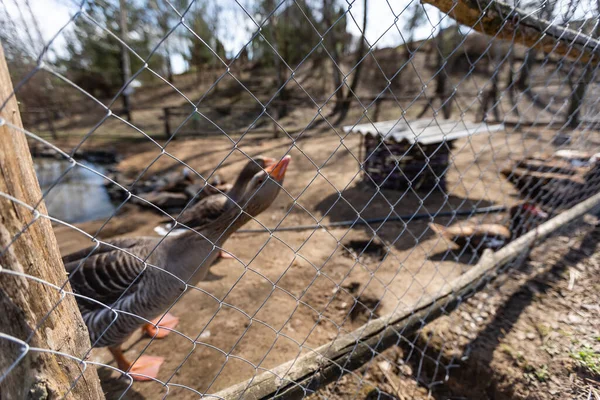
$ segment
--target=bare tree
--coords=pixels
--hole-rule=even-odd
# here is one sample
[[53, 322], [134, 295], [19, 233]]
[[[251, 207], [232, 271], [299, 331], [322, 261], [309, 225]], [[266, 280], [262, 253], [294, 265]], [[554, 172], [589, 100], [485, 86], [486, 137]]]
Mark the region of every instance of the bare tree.
[[[170, 20], [173, 13], [168, 4], [159, 0], [152, 0], [150, 3], [150, 7], [155, 11], [157, 18], [157, 23], [161, 37], [166, 37], [170, 30]], [[171, 45], [168, 37], [162, 45], [164, 52], [164, 59], [168, 82], [172, 84], [174, 80], [174, 76], [171, 58], [172, 56]]]
[[[567, 125], [572, 128], [576, 128], [579, 127], [581, 110], [587, 89], [590, 82], [591, 82], [595, 75], [596, 66], [592, 64], [586, 64], [574, 89], [571, 94], [567, 116]], [[595, 24], [595, 28], [593, 33], [596, 38], [600, 37], [600, 22], [596, 21]], [[600, 0], [597, 0], [597, 10], [600, 14]], [[571, 86], [573, 89], [573, 84]]]
[[[121, 69], [123, 85], [126, 85], [129, 81], [131, 77], [131, 69], [129, 51], [124, 44], [121, 47]], [[125, 0], [120, 0], [120, 4], [119, 23], [121, 36], [123, 41], [126, 42], [128, 36], [127, 19], [127, 6]], [[129, 87], [126, 87], [122, 94], [123, 105], [124, 109], [123, 113], [128, 121], [132, 122], [129, 94]]]
[[[426, 15], [422, 6], [418, 1], [412, 6], [412, 12], [408, 20], [407, 31], [408, 29], [408, 36], [405, 40], [404, 47], [403, 62], [400, 64], [407, 64], [414, 53], [412, 46], [415, 36], [416, 29], [419, 25], [426, 17]], [[374, 112], [372, 117], [373, 121], [378, 121], [381, 108], [381, 104], [386, 97], [382, 95], [375, 99]], [[394, 80], [401, 81], [403, 71], [405, 70], [405, 66], [398, 73]]]
[[[529, 80], [531, 72], [534, 68], [537, 56], [537, 52], [534, 48], [529, 48], [526, 53], [519, 75], [516, 82], [516, 87], [521, 91], [525, 91], [530, 85]], [[545, 19], [551, 19], [556, 4], [556, 0], [540, 0], [539, 3], [533, 5], [540, 7], [539, 13], [539, 17]]]
[[[367, 27], [368, 7], [368, 0], [364, 0], [363, 7], [364, 11], [362, 29], [361, 35], [356, 52], [355, 62], [354, 63], [355, 67], [352, 80], [348, 90], [342, 102], [339, 107], [339, 115], [335, 124], [338, 124], [345, 119], [349, 111], [352, 100], [356, 93], [360, 82], [362, 69], [363, 69], [366, 43], [366, 39], [365, 36]], [[335, 107], [338, 108], [337, 102]]]
[[480, 120], [485, 122], [488, 121], [488, 112], [491, 108], [494, 114], [495, 121], [500, 121], [500, 116], [498, 104], [499, 72], [502, 68], [502, 56], [497, 41], [492, 41], [491, 51], [493, 60], [488, 67], [489, 72], [491, 75], [491, 85], [485, 92], [482, 99], [480, 114]]
[[512, 51], [512, 47], [509, 51], [508, 60], [508, 68], [506, 86], [506, 90], [508, 94], [512, 107], [512, 113], [518, 118], [520, 118], [520, 113], [518, 108], [518, 104], [516, 98], [516, 91], [514, 85], [514, 58], [515, 60], [513, 49]]
[[[39, 57], [45, 47], [45, 40], [42, 34], [38, 20], [34, 14], [29, 0], [24, 0], [23, 7], [18, 2], [14, 2], [18, 12], [18, 19], [8, 14], [6, 8], [3, 9], [5, 15], [0, 15], [0, 41], [6, 50], [8, 63], [13, 74], [21, 74], [29, 69], [28, 65], [35, 63], [35, 59]], [[21, 100], [26, 102], [30, 106], [35, 106], [41, 108], [53, 140], [57, 138], [57, 132], [54, 125], [55, 111], [55, 106], [61, 102], [60, 96], [56, 96], [56, 90], [49, 75], [44, 75], [39, 81], [38, 89], [33, 89], [34, 96], [24, 96]], [[51, 47], [44, 50], [51, 55], [55, 53]], [[26, 11], [29, 19], [26, 18]]]
[[323, 0], [323, 21], [326, 29], [330, 29], [326, 36], [326, 42], [334, 62], [332, 66], [332, 72], [336, 99], [334, 108], [332, 115], [338, 113], [344, 100], [344, 93], [342, 83], [341, 70], [334, 64], [340, 62], [341, 59], [338, 44], [337, 31], [333, 25], [333, 15], [335, 0]]
[[270, 27], [265, 32], [267, 41], [273, 46], [274, 50], [272, 52], [274, 69], [276, 74], [275, 89], [279, 91], [278, 98], [274, 98], [275, 106], [275, 112], [273, 124], [273, 134], [274, 138], [278, 138], [280, 135], [280, 129], [275, 121], [281, 119], [286, 115], [287, 111], [284, 99], [286, 98], [285, 87], [283, 87], [283, 75], [281, 58], [279, 46], [278, 29], [279, 22], [275, 12], [276, 4], [274, 0], [266, 0], [264, 3], [264, 14], [269, 15], [269, 23]]
[[407, 27], [408, 31], [408, 37], [405, 42], [404, 55], [404, 62], [408, 62], [413, 52], [411, 48], [412, 44], [414, 40], [416, 29], [419, 25], [426, 17], [423, 7], [418, 1], [412, 8], [412, 13], [409, 18]]
[[434, 41], [433, 51], [437, 51], [436, 64], [436, 90], [433, 98], [425, 104], [417, 118], [423, 117], [429, 108], [433, 108], [433, 100], [439, 99], [441, 106], [444, 118], [447, 119], [451, 117], [453, 94], [447, 95], [447, 86], [448, 74], [446, 70], [447, 54], [449, 54], [448, 49], [454, 49], [456, 46], [458, 28], [455, 24], [451, 26], [440, 30]]

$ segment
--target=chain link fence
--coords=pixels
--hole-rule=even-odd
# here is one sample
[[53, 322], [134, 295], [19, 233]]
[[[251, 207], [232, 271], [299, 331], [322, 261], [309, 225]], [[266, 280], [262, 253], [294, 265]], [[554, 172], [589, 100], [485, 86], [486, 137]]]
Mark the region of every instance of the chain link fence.
[[[0, 65], [0, 173], [0, 307], [0, 397], [5, 398], [271, 398], [485, 398], [485, 385], [471, 382], [477, 369], [464, 360], [489, 339], [536, 385], [550, 385], [549, 366], [534, 366], [505, 342], [505, 321], [513, 328], [538, 293], [553, 293], [556, 274], [570, 274], [564, 289], [582, 304], [579, 314], [560, 321], [580, 333], [572, 358], [596, 379], [593, 365], [599, 350], [593, 338], [594, 287], [598, 266], [594, 222], [588, 222], [600, 203], [600, 159], [598, 62], [600, 55], [600, 5], [592, 2], [406, 1], [279, 1], [214, 3], [151, 0], [143, 14], [134, 3], [56, 1], [51, 7], [33, 2], [2, 2], [4, 65]], [[547, 337], [561, 328], [534, 323], [547, 349]], [[50, 28], [35, 23], [39, 13], [59, 16]], [[593, 382], [571, 397], [592, 398]], [[516, 306], [525, 286], [535, 293]], [[202, 15], [217, 15], [214, 30]], [[174, 73], [175, 64], [187, 65], [184, 73]], [[190, 49], [183, 58], [175, 55], [182, 46]], [[500, 368], [488, 359], [487, 369]]]

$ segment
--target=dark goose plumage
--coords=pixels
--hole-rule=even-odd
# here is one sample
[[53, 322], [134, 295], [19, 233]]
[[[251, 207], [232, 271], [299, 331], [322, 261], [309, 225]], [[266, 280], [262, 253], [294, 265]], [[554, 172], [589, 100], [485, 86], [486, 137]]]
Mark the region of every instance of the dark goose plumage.
[[230, 235], [251, 219], [269, 207], [279, 192], [289, 160], [286, 156], [283, 161], [256, 174], [248, 184], [239, 204], [244, 208], [231, 207], [213, 222], [196, 228], [176, 237], [145, 237], [118, 239], [67, 255], [63, 259], [73, 290], [78, 294], [77, 301], [95, 347], [111, 346], [116, 357], [120, 355], [120, 363], [125, 363], [120, 346], [133, 332], [145, 323], [161, 315], [176, 302], [188, 285], [195, 285], [207, 275], [208, 269], [217, 257], [220, 248]]

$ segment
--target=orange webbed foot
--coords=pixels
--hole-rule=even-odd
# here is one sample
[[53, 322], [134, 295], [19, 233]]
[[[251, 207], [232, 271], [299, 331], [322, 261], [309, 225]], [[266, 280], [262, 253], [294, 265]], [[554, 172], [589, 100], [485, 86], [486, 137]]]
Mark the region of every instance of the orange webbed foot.
[[234, 257], [228, 253], [222, 250], [221, 250], [219, 254], [219, 258], [226, 259], [234, 259]]
[[108, 348], [114, 357], [119, 369], [125, 374], [129, 374], [134, 381], [148, 381], [157, 378], [158, 372], [164, 360], [162, 357], [148, 356], [143, 355], [133, 364], [126, 358], [120, 345]]
[[146, 356], [142, 356], [130, 367], [128, 372], [134, 381], [149, 381], [153, 379], [157, 379], [158, 373], [161, 366], [164, 361], [164, 357]]
[[[143, 328], [144, 332], [149, 336], [153, 338], [163, 338], [170, 333], [169, 329], [174, 329], [177, 325], [180, 319], [169, 313], [168, 313], [163, 316], [160, 316], [152, 320], [150, 324], [145, 324]], [[161, 327], [164, 328], [170, 328], [168, 329], [160, 329]]]

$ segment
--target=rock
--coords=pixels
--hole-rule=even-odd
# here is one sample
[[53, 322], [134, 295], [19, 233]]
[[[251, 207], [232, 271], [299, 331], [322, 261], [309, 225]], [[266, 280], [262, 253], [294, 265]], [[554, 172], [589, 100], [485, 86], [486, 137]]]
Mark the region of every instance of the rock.
[[206, 338], [209, 338], [211, 336], [211, 332], [209, 330], [206, 330], [198, 337], [202, 339]]
[[572, 323], [573, 324], [577, 324], [582, 322], [582, 318], [579, 316], [575, 314], [571, 313], [569, 313], [567, 317], [568, 322]]
[[399, 372], [404, 375], [407, 376], [412, 376], [413, 372], [411, 367], [409, 365], [405, 364], [404, 364], [399, 367]]
[[382, 361], [377, 363], [378, 367], [382, 370], [386, 372], [390, 372], [392, 368], [392, 366], [390, 362], [386, 361]]
[[462, 335], [463, 331], [457, 324], [456, 326], [455, 326], [451, 328], [452, 332], [453, 332], [458, 335]]
[[116, 151], [98, 150], [78, 150], [75, 154], [74, 158], [78, 160], [86, 160], [86, 161], [98, 164], [114, 164], [118, 162], [119, 158]]
[[536, 334], [532, 332], [529, 332], [526, 334], [526, 338], [530, 340], [534, 340], [536, 338]]
[[587, 310], [592, 311], [600, 311], [600, 305], [596, 304], [582, 304], [581, 307]]

